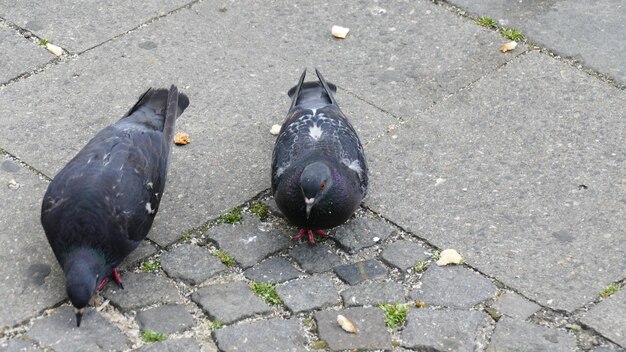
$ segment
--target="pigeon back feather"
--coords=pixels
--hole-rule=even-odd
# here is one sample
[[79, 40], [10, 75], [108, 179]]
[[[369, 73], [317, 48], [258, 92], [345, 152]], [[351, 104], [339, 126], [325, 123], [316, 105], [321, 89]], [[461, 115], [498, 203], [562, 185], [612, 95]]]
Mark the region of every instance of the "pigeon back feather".
[[[175, 122], [189, 104], [188, 98], [173, 86], [169, 89], [148, 89], [131, 109], [120, 120], [98, 132], [76, 156], [57, 174], [49, 185], [42, 203], [41, 222], [54, 253], [67, 275], [69, 270], [82, 276], [88, 273], [104, 278], [133, 250], [148, 233], [158, 209], [164, 190]], [[67, 282], [82, 282], [87, 279], [71, 277]]]

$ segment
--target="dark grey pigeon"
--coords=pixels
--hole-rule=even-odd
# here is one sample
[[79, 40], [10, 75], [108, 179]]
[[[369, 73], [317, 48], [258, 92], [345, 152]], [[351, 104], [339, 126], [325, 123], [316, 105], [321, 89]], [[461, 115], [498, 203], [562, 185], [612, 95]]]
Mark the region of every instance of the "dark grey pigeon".
[[292, 104], [280, 131], [274, 147], [272, 162], [272, 191], [278, 207], [290, 221], [301, 229], [294, 239], [298, 239], [307, 233], [310, 244], [314, 244], [314, 230], [318, 235], [329, 236], [322, 230], [338, 226], [351, 217], [367, 193], [368, 185], [368, 170], [362, 145], [354, 129], [335, 101], [336, 86], [325, 81], [320, 72], [316, 69], [319, 82], [304, 82], [306, 69], [301, 76], [298, 85], [289, 90], [288, 94], [292, 99]]
[[42, 204], [41, 221], [50, 245], [66, 276], [66, 289], [71, 302], [76, 309], [77, 326], [79, 326], [85, 308], [97, 289], [101, 289], [111, 277], [123, 288], [116, 268], [125, 257], [133, 251], [148, 234], [158, 209], [164, 190], [176, 119], [189, 104], [189, 99], [172, 85], [170, 89], [150, 89], [144, 93], [130, 111], [117, 122], [101, 131], [60, 171], [49, 185]]

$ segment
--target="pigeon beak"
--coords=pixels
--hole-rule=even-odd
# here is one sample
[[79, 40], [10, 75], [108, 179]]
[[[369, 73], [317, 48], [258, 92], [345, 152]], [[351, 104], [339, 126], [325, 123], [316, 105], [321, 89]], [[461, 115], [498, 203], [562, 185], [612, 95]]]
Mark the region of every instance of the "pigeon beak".
[[315, 198], [309, 198], [305, 197], [306, 211], [306, 217], [308, 221], [309, 215], [310, 217], [310, 212], [315, 201]]
[[80, 327], [80, 325], [83, 315], [85, 308], [80, 308], [82, 309], [76, 309], [75, 312], [77, 324], [77, 327]]

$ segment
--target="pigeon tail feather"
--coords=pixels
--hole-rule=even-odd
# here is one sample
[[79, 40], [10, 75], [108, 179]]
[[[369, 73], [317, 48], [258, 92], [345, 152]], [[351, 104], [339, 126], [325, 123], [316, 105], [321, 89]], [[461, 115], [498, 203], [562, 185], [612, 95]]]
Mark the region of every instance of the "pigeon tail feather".
[[156, 89], [150, 88], [145, 92], [142, 95], [129, 111], [122, 117], [125, 118], [130, 116], [142, 107], [146, 106], [152, 109], [166, 118], [165, 126], [168, 125], [167, 119], [169, 115], [173, 116], [173, 120], [179, 117], [189, 105], [189, 99], [185, 94], [179, 93], [177, 88], [174, 84], [168, 89]]
[[330, 86], [328, 82], [325, 80], [320, 71], [316, 68], [315, 71], [324, 89], [329, 97], [332, 104], [338, 106], [335, 99], [334, 94], [335, 91], [336, 93], [336, 86], [332, 85], [334, 89], [332, 91]]
[[292, 98], [292, 103], [290, 107], [290, 111], [297, 106], [307, 109], [310, 108], [319, 108], [326, 105], [331, 104], [337, 105], [334, 96], [336, 92], [337, 88], [334, 84], [327, 82], [321, 78], [316, 68], [316, 71], [321, 79], [320, 82], [311, 81], [309, 82], [303, 82], [306, 75], [306, 68], [303, 72], [297, 85], [291, 88], [288, 92], [288, 96]]
[[296, 86], [289, 90], [288, 95], [290, 97], [292, 97], [292, 103], [290, 109], [290, 110], [294, 108], [297, 104], [301, 89], [303, 85], [306, 74], [306, 70], [305, 68], [303, 72], [301, 75], [298, 83]]

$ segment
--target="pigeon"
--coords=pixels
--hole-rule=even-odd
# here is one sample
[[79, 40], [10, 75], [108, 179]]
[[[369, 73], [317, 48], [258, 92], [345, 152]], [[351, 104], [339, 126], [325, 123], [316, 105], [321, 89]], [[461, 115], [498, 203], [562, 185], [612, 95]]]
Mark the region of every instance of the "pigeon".
[[349, 219], [354, 213], [367, 193], [368, 187], [368, 169], [362, 145], [355, 130], [335, 101], [336, 86], [324, 80], [320, 72], [315, 69], [319, 82], [304, 82], [306, 69], [302, 74], [297, 85], [289, 90], [288, 94], [292, 101], [287, 117], [281, 128], [275, 143], [272, 158], [271, 176], [272, 192], [278, 207], [290, 222], [301, 228], [294, 239], [299, 239], [306, 234], [310, 244], [315, 244], [314, 233], [324, 237], [331, 237], [324, 230], [340, 225]]
[[51, 181], [42, 202], [41, 221], [48, 241], [66, 277], [66, 291], [75, 310], [77, 326], [81, 323], [82, 316], [92, 296], [112, 278], [123, 289], [117, 268], [121, 261], [135, 249], [149, 232], [163, 195], [176, 120], [189, 105], [189, 99], [173, 85], [168, 89], [148, 89], [126, 115], [118, 121], [100, 131]]

